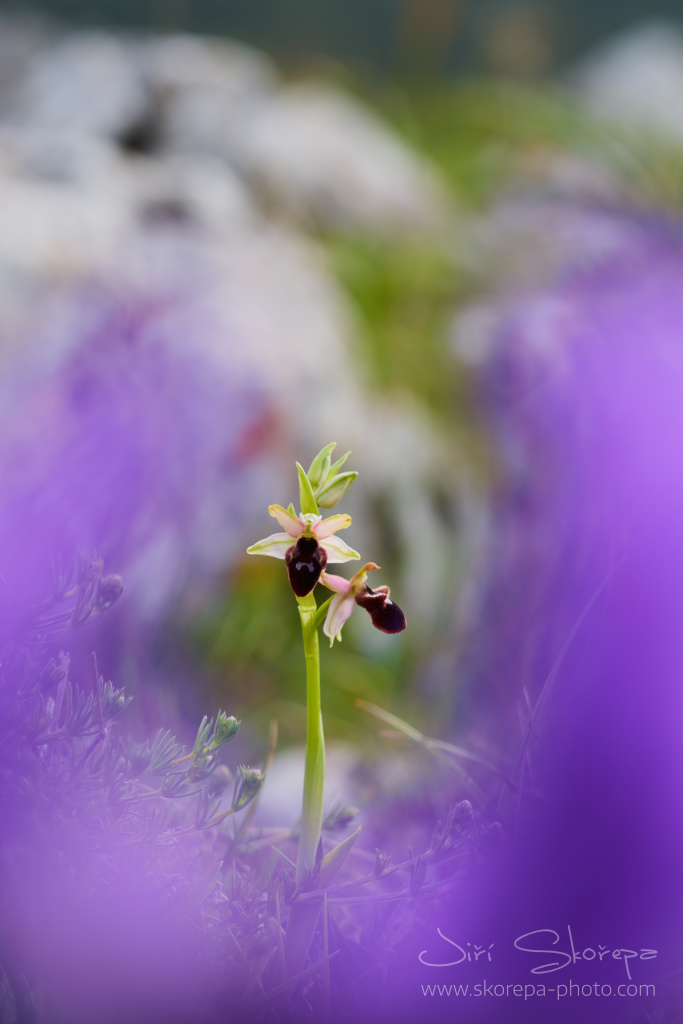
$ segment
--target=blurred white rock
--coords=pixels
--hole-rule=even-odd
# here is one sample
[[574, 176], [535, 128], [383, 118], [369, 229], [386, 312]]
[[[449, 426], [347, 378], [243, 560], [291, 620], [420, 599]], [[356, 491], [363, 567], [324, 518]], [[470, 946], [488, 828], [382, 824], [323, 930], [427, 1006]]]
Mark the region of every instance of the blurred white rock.
[[50, 29], [47, 23], [38, 18], [21, 17], [2, 14], [0, 18], [0, 112], [9, 100], [6, 90], [12, 86], [23, 72], [31, 58], [45, 45], [50, 36]]
[[589, 111], [609, 120], [647, 135], [655, 135], [672, 144], [683, 145], [683, 25], [674, 21], [657, 20], [645, 22], [616, 35], [583, 59], [568, 76], [568, 81]]
[[128, 200], [126, 185], [126, 162], [107, 140], [74, 131], [0, 125], [0, 187], [4, 199], [0, 207], [0, 358], [6, 359], [13, 350], [25, 346], [51, 294], [101, 272], [108, 263], [111, 253], [119, 249], [134, 223], [134, 211]]
[[382, 233], [438, 232], [444, 229], [452, 210], [436, 171], [420, 156], [412, 152], [387, 125], [356, 101], [321, 85], [307, 84], [284, 89], [273, 96], [252, 104], [235, 123], [226, 146], [241, 172], [264, 197], [269, 207], [282, 210], [299, 224], [329, 228], [353, 228]]
[[[303, 748], [295, 747], [277, 752], [260, 795], [254, 821], [256, 826], [294, 828], [301, 818], [301, 794], [303, 790], [305, 752]], [[358, 750], [348, 745], [334, 743], [328, 745], [325, 753], [326, 767], [326, 791], [325, 812], [340, 804], [353, 806], [359, 799], [352, 782], [353, 771], [358, 765]]]
[[172, 154], [163, 158], [140, 156], [126, 162], [126, 174], [130, 197], [140, 216], [149, 220], [184, 221], [203, 226], [208, 232], [220, 235], [233, 229], [255, 223], [259, 219], [249, 192], [237, 176], [214, 157], [191, 154]]
[[149, 94], [132, 46], [123, 38], [109, 33], [92, 31], [67, 34], [53, 40], [31, 58], [24, 73], [18, 80], [9, 118], [16, 125], [30, 125], [36, 128], [61, 129], [112, 138], [121, 138], [148, 115]]
[[140, 45], [140, 59], [154, 99], [158, 122], [159, 140], [164, 149], [226, 157], [230, 156], [228, 141], [233, 135], [235, 122], [254, 101], [271, 94], [279, 86], [276, 68], [264, 54], [238, 43], [205, 39], [200, 37], [180, 35], [153, 38]]
[[[415, 625], [432, 620], [450, 568], [455, 529], [442, 515], [444, 492], [455, 506], [467, 491], [466, 474], [442, 448], [436, 428], [414, 401], [381, 399], [370, 393], [357, 364], [358, 334], [354, 309], [327, 262], [323, 248], [305, 229], [344, 226], [388, 236], [405, 232], [447, 232], [451, 206], [435, 172], [360, 104], [319, 85], [283, 89], [269, 60], [245, 47], [186, 37], [140, 38], [78, 31], [34, 53], [25, 73], [16, 80], [11, 114], [0, 119], [0, 353], [6, 367], [11, 352], [54, 372], [80, 342], [78, 303], [91, 285], [120, 298], [121, 306], [148, 306], [178, 294], [172, 326], [162, 317], [154, 324], [223, 378], [234, 370], [236, 379], [256, 382], [270, 409], [271, 492], [263, 501], [263, 529], [268, 532], [267, 502], [295, 499], [293, 459], [308, 459], [331, 438], [354, 451], [353, 465], [363, 476], [350, 501], [357, 512], [352, 543], [368, 558], [382, 559], [387, 534], [404, 562], [400, 579], [385, 579]], [[216, 551], [234, 552], [222, 500], [201, 506], [201, 527], [191, 532], [198, 559], [206, 566], [224, 567]], [[158, 562], [165, 565], [172, 545], [159, 535]], [[384, 508], [384, 528], [374, 526], [377, 506]]]
[[189, 35], [154, 36], [139, 42], [139, 56], [147, 79], [161, 98], [172, 97], [183, 90], [198, 89], [216, 90], [226, 97], [240, 98], [269, 91], [276, 86], [278, 77], [274, 64], [266, 55], [244, 44], [232, 41]]
[[119, 151], [105, 139], [68, 128], [51, 128], [37, 127], [30, 122], [24, 125], [9, 125], [0, 123], [0, 171], [16, 178], [40, 179], [67, 187], [88, 189], [94, 184], [110, 180], [121, 174], [125, 166], [124, 160]]
[[[331, 437], [354, 450], [353, 465], [364, 477], [354, 542], [369, 558], [377, 556], [371, 507], [380, 496], [389, 510], [391, 529], [405, 555], [402, 579], [390, 581], [414, 623], [429, 621], [443, 584], [444, 559], [440, 556], [452, 539], [437, 515], [435, 487], [452, 486], [452, 474], [443, 474], [436, 434], [418, 410], [372, 399], [360, 382], [352, 360], [353, 314], [315, 244], [293, 232], [256, 220], [182, 219], [157, 215], [151, 220], [134, 201], [141, 191], [112, 184], [86, 190], [43, 179], [18, 178], [3, 186], [10, 201], [0, 209], [0, 334], [6, 349], [20, 350], [25, 362], [37, 361], [56, 370], [82, 335], [63, 308], [79, 301], [78, 292], [88, 281], [101, 282], [125, 304], [158, 302], [158, 296], [179, 295], [172, 331], [205, 363], [214, 363], [218, 376], [237, 372], [241, 379], [254, 380], [267, 397], [277, 431], [271, 442], [274, 469], [267, 498], [263, 495], [263, 526], [267, 533], [267, 501], [295, 499], [293, 459], [306, 458]], [[202, 506], [202, 529], [193, 531], [194, 555], [205, 567], [223, 565], [219, 552], [235, 552], [231, 521], [218, 501]], [[167, 544], [160, 560], [171, 571]]]
[[[345, 743], [338, 740], [327, 745], [325, 754], [326, 766], [324, 812], [326, 817], [339, 808], [358, 808], [362, 813], [354, 825], [363, 823], [362, 810], [379, 797], [384, 801], [394, 798], [409, 799], [419, 792], [429, 774], [430, 766], [423, 761], [418, 750], [408, 744], [391, 744], [377, 740], [371, 750], [360, 751], [358, 745]], [[305, 750], [299, 747], [277, 751], [260, 794], [254, 820], [255, 826], [295, 828], [301, 817], [301, 795], [303, 788]]]
[[401, 141], [398, 135], [360, 102], [319, 83], [283, 88], [271, 60], [246, 46], [185, 35], [149, 38], [90, 31], [61, 35], [32, 53], [24, 72], [18, 73], [3, 109], [4, 125], [107, 139], [126, 149], [160, 157], [172, 153], [217, 158], [234, 168], [269, 215], [277, 214], [308, 230], [348, 228], [384, 234], [419, 233], [446, 234], [452, 215], [451, 202], [435, 168]]

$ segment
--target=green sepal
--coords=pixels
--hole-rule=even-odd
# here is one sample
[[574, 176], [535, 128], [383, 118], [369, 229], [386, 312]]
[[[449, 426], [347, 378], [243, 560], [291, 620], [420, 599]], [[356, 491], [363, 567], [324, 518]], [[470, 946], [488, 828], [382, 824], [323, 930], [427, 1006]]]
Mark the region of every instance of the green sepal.
[[335, 475], [344, 464], [352, 452], [348, 450], [345, 454], [329, 467], [328, 477]]
[[300, 498], [301, 513], [319, 515], [318, 505], [309, 479], [302, 466], [297, 462], [296, 464], [299, 476]]
[[329, 473], [331, 457], [331, 453], [336, 446], [336, 442], [332, 442], [322, 448], [312, 461], [307, 474], [313, 488], [324, 482]]
[[326, 484], [317, 491], [317, 499], [319, 506], [326, 509], [333, 508], [337, 503], [341, 501], [348, 491], [351, 485], [358, 475], [355, 471], [340, 474], [332, 477]]
[[355, 831], [330, 851], [328, 853], [321, 862], [317, 882], [317, 888], [324, 888], [332, 884], [336, 878], [350, 851], [361, 831], [360, 825]]
[[297, 514], [293, 502], [290, 502], [290, 503], [287, 510], [290, 514], [296, 518], [297, 518]]

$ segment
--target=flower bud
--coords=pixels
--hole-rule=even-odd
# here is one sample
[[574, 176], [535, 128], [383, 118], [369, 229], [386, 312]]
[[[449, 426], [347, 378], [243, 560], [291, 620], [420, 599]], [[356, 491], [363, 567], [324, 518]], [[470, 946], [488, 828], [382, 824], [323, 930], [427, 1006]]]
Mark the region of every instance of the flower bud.
[[239, 766], [236, 773], [235, 782], [231, 807], [232, 811], [239, 811], [248, 805], [258, 793], [265, 780], [263, 772], [257, 769], [253, 769], [243, 766]]
[[322, 486], [314, 492], [319, 506], [326, 509], [334, 507], [347, 493], [351, 485], [358, 475], [358, 472], [346, 472], [332, 477]]
[[123, 581], [121, 577], [117, 575], [102, 576], [98, 579], [95, 603], [95, 607], [97, 611], [102, 611], [108, 608], [118, 600], [123, 591]]
[[219, 710], [210, 746], [215, 749], [227, 742], [238, 732], [241, 723], [233, 716], [229, 716]]
[[321, 449], [312, 461], [307, 473], [308, 478], [313, 488], [317, 488], [320, 485], [325, 482], [330, 470], [331, 454], [333, 450], [336, 446], [336, 442], [332, 442]]
[[447, 828], [452, 836], [459, 836], [469, 831], [472, 825], [474, 818], [474, 811], [470, 800], [462, 800], [450, 809], [447, 820]]

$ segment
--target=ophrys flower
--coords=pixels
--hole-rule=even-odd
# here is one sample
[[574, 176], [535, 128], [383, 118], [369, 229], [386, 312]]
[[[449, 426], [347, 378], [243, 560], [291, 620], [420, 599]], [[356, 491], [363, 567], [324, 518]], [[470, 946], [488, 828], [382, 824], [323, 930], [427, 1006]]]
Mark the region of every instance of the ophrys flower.
[[300, 513], [299, 517], [279, 504], [269, 505], [268, 513], [276, 519], [286, 532], [273, 534], [249, 547], [246, 553], [264, 555], [284, 559], [287, 566], [290, 583], [295, 594], [300, 598], [311, 593], [328, 563], [339, 563], [360, 557], [358, 553], [339, 538], [333, 536], [338, 530], [346, 528], [351, 524], [351, 516], [344, 514], [338, 514], [323, 520], [321, 516], [310, 513]]
[[341, 641], [341, 629], [350, 616], [356, 603], [368, 611], [374, 626], [381, 631], [391, 634], [401, 632], [406, 626], [406, 619], [404, 613], [390, 598], [390, 590], [388, 586], [380, 586], [374, 589], [370, 588], [366, 582], [367, 572], [381, 568], [373, 562], [368, 562], [349, 580], [322, 571], [320, 582], [335, 592], [329, 607], [323, 631], [330, 639], [332, 645], [335, 638]]

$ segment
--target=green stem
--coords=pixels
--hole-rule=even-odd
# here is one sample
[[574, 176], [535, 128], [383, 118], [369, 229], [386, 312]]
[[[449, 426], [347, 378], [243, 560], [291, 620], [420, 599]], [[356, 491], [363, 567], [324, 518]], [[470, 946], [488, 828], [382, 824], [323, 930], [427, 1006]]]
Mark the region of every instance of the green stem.
[[301, 883], [305, 870], [313, 870], [320, 837], [323, 817], [325, 754], [321, 704], [317, 607], [313, 594], [297, 599], [302, 626], [307, 682], [307, 729], [302, 814], [296, 873], [297, 883]]

